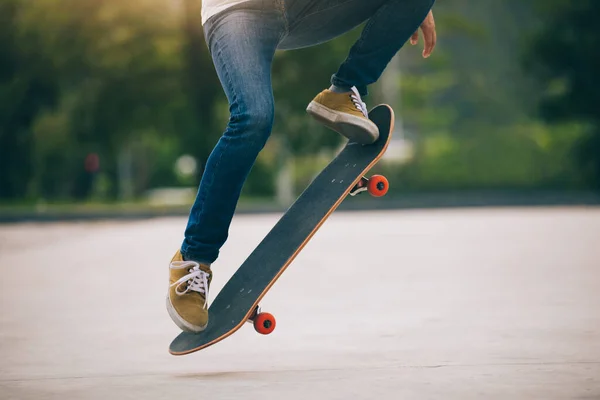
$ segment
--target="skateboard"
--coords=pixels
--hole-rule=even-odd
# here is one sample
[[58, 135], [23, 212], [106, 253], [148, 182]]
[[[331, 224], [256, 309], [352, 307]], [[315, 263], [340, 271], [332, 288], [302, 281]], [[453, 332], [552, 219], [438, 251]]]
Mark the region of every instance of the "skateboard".
[[369, 178], [364, 175], [375, 165], [385, 152], [389, 143], [394, 124], [394, 113], [389, 105], [379, 105], [369, 112], [369, 118], [378, 126], [380, 135], [376, 143], [365, 145], [349, 142], [335, 158], [312, 182], [291, 206], [216, 296], [209, 308], [209, 322], [205, 330], [199, 333], [182, 332], [170, 343], [169, 352], [174, 355], [184, 355], [204, 349], [230, 336], [248, 322], [252, 322], [256, 331], [262, 334], [269, 334], [275, 329], [276, 321], [273, 315], [260, 311], [259, 304], [264, 296], [325, 221], [347, 196], [367, 192], [376, 197], [385, 195], [389, 187], [387, 179], [379, 174]]

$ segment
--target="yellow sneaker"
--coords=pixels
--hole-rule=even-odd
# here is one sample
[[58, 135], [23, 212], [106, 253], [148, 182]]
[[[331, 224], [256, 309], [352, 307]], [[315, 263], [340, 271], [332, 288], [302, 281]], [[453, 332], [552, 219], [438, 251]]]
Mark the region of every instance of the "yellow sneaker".
[[309, 114], [329, 128], [339, 133], [347, 138], [352, 142], [356, 142], [362, 144], [370, 144], [376, 141], [379, 136], [379, 131], [376, 125], [369, 119], [366, 104], [363, 102], [357, 89], [353, 87], [350, 92], [344, 93], [337, 93], [327, 89], [318, 94], [308, 106], [307, 111]]
[[208, 323], [208, 314], [207, 299], [210, 282], [212, 278], [212, 273], [209, 266], [192, 261], [185, 261], [180, 251], [177, 251], [170, 264], [169, 269], [170, 278], [168, 295], [166, 301], [167, 310], [171, 318], [178, 327], [184, 331], [193, 332], [200, 332], [204, 330]]

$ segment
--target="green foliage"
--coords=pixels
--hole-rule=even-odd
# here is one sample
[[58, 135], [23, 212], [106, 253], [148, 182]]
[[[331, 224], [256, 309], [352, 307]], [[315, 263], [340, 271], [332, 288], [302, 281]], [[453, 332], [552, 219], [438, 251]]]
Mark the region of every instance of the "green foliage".
[[402, 169], [392, 169], [387, 173], [396, 176], [397, 190], [409, 190], [502, 189], [554, 189], [558, 188], [569, 189], [581, 188], [582, 184], [577, 178], [577, 168], [570, 154], [571, 144], [581, 137], [581, 130], [572, 126], [559, 131], [550, 131], [542, 124], [525, 124], [520, 126], [511, 126], [510, 130], [500, 129], [487, 131], [485, 135], [476, 135], [464, 140], [457, 140], [448, 135], [442, 134], [428, 137], [422, 144], [415, 162]]
[[[130, 3], [117, 0], [5, 0], [0, 3], [0, 200], [44, 199], [53, 200], [86, 199], [108, 200], [144, 194], [148, 189], [161, 186], [189, 186], [198, 184], [205, 162], [227, 123], [228, 107], [205, 44], [200, 19], [200, 0], [138, 0]], [[471, 188], [580, 188], [593, 183], [600, 186], [600, 116], [597, 112], [599, 55], [596, 49], [600, 38], [594, 18], [600, 6], [591, 0], [574, 3], [565, 0], [539, 1], [535, 4], [510, 0], [504, 2], [456, 0], [435, 5], [439, 44], [431, 59], [422, 61], [419, 48], [408, 47], [400, 52], [401, 80], [388, 87], [373, 87], [368, 102], [373, 105], [383, 100], [382, 92], [400, 90], [399, 102], [393, 105], [414, 148], [414, 158], [404, 165], [390, 164], [381, 167], [395, 178], [394, 188], [420, 190]], [[244, 196], [273, 196], [278, 169], [289, 155], [295, 157], [295, 190], [300, 192], [341, 143], [341, 138], [313, 121], [304, 114], [307, 103], [326, 86], [360, 33], [360, 28], [337, 39], [315, 47], [276, 54], [273, 75], [276, 110], [274, 136], [261, 155], [244, 190]], [[175, 161], [183, 154], [192, 154], [200, 163], [197, 177], [180, 177], [174, 170]], [[100, 171], [91, 173], [83, 168], [89, 153], [100, 155]], [[529, 42], [524, 40], [533, 28], [540, 30]], [[538, 120], [537, 106], [541, 101], [544, 121]], [[526, 55], [525, 71], [519, 57]]]
[[539, 84], [521, 68], [520, 55], [529, 52], [523, 41], [535, 20], [535, 11], [530, 4], [510, 0], [502, 3], [488, 1], [475, 3], [462, 1], [449, 3], [440, 3], [436, 6], [439, 43], [432, 59], [424, 63], [420, 60], [420, 50], [405, 49], [401, 57], [402, 66], [401, 105], [403, 125], [408, 137], [415, 145], [414, 159], [405, 167], [387, 167], [402, 190], [477, 189], [516, 189], [537, 188], [570, 189], [584, 187], [573, 151], [586, 134], [580, 122], [564, 126], [546, 125], [536, 119], [536, 106], [540, 99]]
[[600, 114], [597, 109], [600, 102], [600, 77], [597, 73], [600, 69], [600, 54], [597, 50], [600, 46], [600, 26], [597, 20], [600, 10], [600, 3], [592, 0], [585, 0], [574, 2], [563, 0], [555, 0], [551, 2], [536, 1], [536, 5], [542, 20], [541, 26], [532, 41], [526, 64], [536, 75], [545, 87], [541, 101], [541, 111], [544, 118], [550, 122], [579, 121], [584, 123], [588, 126], [587, 134], [578, 142], [576, 155], [580, 161], [581, 168], [591, 184], [600, 189]]
[[54, 105], [58, 96], [57, 83], [52, 63], [45, 52], [41, 51], [42, 33], [22, 23], [24, 8], [21, 1], [13, 0], [0, 1], [0, 170], [0, 198], [13, 198], [26, 196], [29, 179], [33, 172], [30, 155], [33, 144], [33, 140], [31, 128], [36, 118], [44, 108]]
[[[22, 172], [1, 175], [22, 183], [19, 191], [2, 182], [0, 197], [22, 197], [29, 187], [29, 195], [48, 197], [88, 197], [92, 188], [86, 183], [83, 161], [88, 152], [100, 153], [103, 171], [111, 180], [115, 180], [119, 153], [135, 145], [149, 132], [161, 132], [164, 136], [191, 126], [197, 127], [187, 99], [183, 94], [183, 63], [181, 55], [182, 40], [176, 14], [164, 3], [144, 0], [133, 3], [109, 1], [38, 0], [34, 3], [10, 0], [17, 12], [6, 13], [17, 28], [14, 40], [15, 50], [5, 57], [15, 65], [11, 80], [6, 78], [0, 88], [1, 102], [9, 106], [2, 109], [3, 170]], [[31, 141], [33, 122], [39, 120], [36, 141]], [[137, 175], [138, 183], [145, 181], [143, 175]], [[18, 123], [11, 123], [10, 118], [17, 119]], [[21, 150], [17, 157], [13, 150]], [[54, 111], [48, 106], [59, 106]], [[21, 167], [26, 162], [31, 168]], [[30, 60], [33, 54], [39, 59]]]

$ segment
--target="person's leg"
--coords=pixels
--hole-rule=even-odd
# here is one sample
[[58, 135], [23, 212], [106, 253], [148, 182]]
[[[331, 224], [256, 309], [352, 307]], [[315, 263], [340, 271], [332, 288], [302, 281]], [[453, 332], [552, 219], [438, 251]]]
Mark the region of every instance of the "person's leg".
[[274, 110], [271, 82], [271, 64], [276, 48], [285, 28], [281, 12], [272, 6], [272, 0], [257, 0], [242, 7], [228, 10], [208, 20], [204, 27], [206, 38], [216, 70], [230, 105], [230, 119], [224, 133], [209, 157], [202, 178], [196, 200], [191, 210], [182, 247], [171, 260], [169, 278], [170, 286], [167, 298], [167, 309], [172, 319], [183, 331], [201, 332], [208, 325], [208, 314], [206, 300], [212, 275], [210, 264], [215, 261], [228, 235], [228, 230], [244, 183], [259, 153], [264, 146], [271, 132]]
[[332, 84], [339, 87], [356, 86], [362, 95], [367, 95], [367, 86], [377, 81], [392, 58], [400, 50], [422, 23], [433, 6], [436, 0], [388, 0], [376, 11], [368, 21], [359, 39], [352, 47], [347, 58], [342, 64], [336, 74], [332, 78]]
[[342, 34], [367, 21], [360, 38], [352, 47], [346, 60], [331, 78], [332, 87], [318, 94], [307, 107], [307, 112], [320, 122], [354, 142], [368, 144], [377, 140], [379, 133], [376, 125], [368, 119], [367, 107], [360, 97], [366, 95], [368, 85], [377, 81], [391, 59], [417, 29], [433, 5], [433, 0], [282, 0], [284, 5], [287, 28], [287, 34], [278, 47], [284, 49], [294, 49], [322, 43]]
[[357, 87], [361, 95], [365, 95], [367, 86], [377, 81], [393, 56], [399, 51], [421, 24], [434, 4], [434, 0], [284, 0], [288, 28], [288, 33], [278, 48], [288, 49], [304, 47], [322, 43], [342, 34], [367, 21], [360, 37], [351, 49], [347, 58], [332, 79], [334, 85], [343, 88]]
[[205, 35], [218, 75], [230, 104], [230, 119], [224, 133], [208, 159], [202, 178], [196, 200], [191, 210], [181, 250], [184, 258], [210, 264], [216, 260], [220, 248], [227, 239], [229, 227], [244, 183], [259, 153], [270, 135], [274, 116], [274, 106], [271, 81], [271, 66], [274, 54], [285, 27], [280, 11], [266, 3], [254, 1], [242, 9], [227, 11], [210, 19], [205, 25]]

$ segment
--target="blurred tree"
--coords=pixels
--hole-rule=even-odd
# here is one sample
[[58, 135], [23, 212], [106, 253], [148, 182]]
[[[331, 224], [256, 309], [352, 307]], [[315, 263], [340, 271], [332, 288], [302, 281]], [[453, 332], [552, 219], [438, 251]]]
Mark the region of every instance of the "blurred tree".
[[[172, 166], [183, 153], [193, 154], [202, 167], [228, 119], [227, 103], [204, 41], [200, 18], [201, 0], [139, 0], [130, 3], [119, 0], [3, 0], [0, 6], [0, 198], [44, 197], [49, 199], [66, 198], [89, 198], [95, 191], [114, 198], [119, 190], [136, 196], [157, 185], [192, 184], [178, 180]], [[516, 63], [524, 30], [531, 24], [532, 5], [514, 0], [504, 2], [456, 0], [435, 5], [440, 36], [437, 51], [431, 59], [422, 61], [419, 49], [407, 48], [401, 52], [402, 75], [400, 104], [393, 104], [418, 144], [415, 162], [405, 169], [402, 181], [414, 188], [504, 186], [516, 185], [522, 187], [574, 180], [574, 174], [563, 157], [578, 132], [555, 131], [532, 119], [531, 113], [540, 93]], [[263, 195], [273, 192], [272, 179], [290, 156], [299, 157], [296, 175], [306, 182], [328, 155], [315, 162], [315, 152], [337, 147], [342, 139], [306, 116], [305, 107], [315, 94], [329, 85], [329, 78], [336, 70], [361, 30], [357, 29], [340, 38], [313, 48], [277, 53], [272, 73], [276, 104], [274, 138], [265, 149], [251, 175], [246, 194]], [[586, 71], [569, 71], [577, 85], [563, 79], [550, 79], [548, 96], [569, 88], [581, 87], [580, 79], [593, 83]], [[99, 154], [101, 185], [92, 185], [84, 163], [90, 153]], [[546, 26], [551, 26], [553, 20], [567, 1], [555, 0], [543, 5]], [[597, 125], [589, 108], [585, 118], [579, 105], [563, 115]], [[380, 101], [376, 87], [367, 101], [372, 105]], [[554, 71], [552, 62], [543, 62], [549, 69], [540, 75]], [[580, 158], [593, 159], [598, 150]]]
[[[167, 135], [181, 128], [181, 121], [188, 121], [190, 112], [183, 91], [180, 31], [170, 3], [142, 0], [133, 3], [124, 3], [114, 0], [81, 2], [76, 0], [39, 0], [25, 8], [23, 23], [38, 27], [44, 34], [39, 47], [45, 49], [51, 56], [49, 64], [55, 66], [54, 76], [60, 90], [60, 112], [68, 115], [60, 127], [54, 124], [46, 125], [46, 130], [53, 126], [68, 134], [67, 143], [72, 154], [38, 157], [38, 162], [62, 157], [77, 161], [61, 163], [63, 179], [71, 184], [58, 185], [68, 191], [62, 195], [84, 198], [89, 195], [90, 186], [78, 176], [84, 171], [84, 159], [89, 152], [98, 152], [102, 161], [102, 172], [115, 184], [119, 171], [146, 170], [141, 164], [150, 163], [151, 159], [133, 159], [129, 157], [143, 136], [155, 131]], [[123, 185], [133, 186], [133, 194], [145, 187], [124, 180]], [[41, 144], [57, 135], [46, 131], [44, 138], [37, 136]], [[56, 146], [44, 146], [46, 152], [59, 150]], [[116, 195], [117, 185], [112, 183], [112, 196]], [[37, 170], [44, 171], [47, 165], [36, 165]], [[39, 180], [43, 181], [52, 175], [42, 175]], [[39, 193], [55, 196], [57, 193]], [[49, 187], [41, 183], [40, 188]]]
[[526, 60], [528, 66], [537, 76], [545, 87], [541, 104], [542, 117], [551, 122], [568, 121], [580, 121], [588, 126], [587, 133], [576, 148], [582, 171], [596, 189], [600, 189], [600, 112], [598, 106], [600, 102], [600, 73], [600, 25], [597, 20], [600, 10], [600, 2], [593, 0], [581, 0], [576, 2], [565, 0], [539, 1], [535, 3], [540, 14], [541, 25], [528, 50]]
[[0, 5], [0, 199], [12, 199], [25, 197], [33, 170], [31, 157], [33, 142], [31, 128], [37, 116], [47, 107], [54, 105], [57, 99], [58, 91], [53, 65], [40, 43], [42, 34], [39, 30], [21, 24], [23, 9], [22, 2], [17, 0], [3, 0]]
[[407, 48], [401, 52], [402, 77], [400, 106], [396, 108], [402, 115], [408, 137], [416, 144], [414, 158], [401, 172], [398, 180], [407, 188], [418, 190], [487, 188], [491, 189], [542, 188], [562, 189], [577, 187], [581, 184], [568, 152], [581, 132], [577, 129], [566, 130], [547, 126], [536, 119], [535, 112], [540, 96], [539, 85], [532, 76], [523, 70], [520, 60], [524, 44], [523, 39], [535, 22], [535, 11], [531, 3], [509, 0], [502, 2], [484, 0], [474, 3], [467, 0], [456, 0], [452, 2], [438, 2], [435, 7], [438, 30], [438, 46], [433, 56], [424, 63], [420, 57], [420, 48]]
[[438, 2], [435, 7], [438, 30], [438, 46], [432, 57], [426, 61], [421, 60], [421, 49], [408, 47], [400, 54], [404, 78], [402, 82], [403, 105], [408, 123], [415, 128], [431, 132], [446, 129], [453, 135], [462, 139], [485, 134], [477, 129], [479, 124], [494, 126], [507, 126], [526, 120], [535, 103], [535, 95], [531, 93], [532, 85], [531, 80], [521, 69], [517, 62], [521, 49], [520, 41], [532, 14], [531, 5], [513, 0], [499, 2], [484, 0], [474, 3], [467, 0], [456, 0], [452, 2]]

